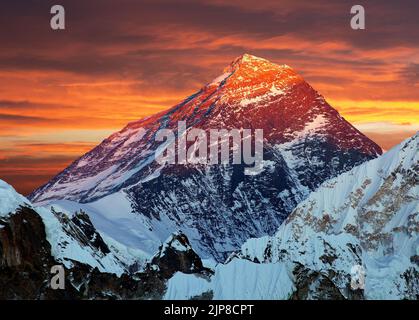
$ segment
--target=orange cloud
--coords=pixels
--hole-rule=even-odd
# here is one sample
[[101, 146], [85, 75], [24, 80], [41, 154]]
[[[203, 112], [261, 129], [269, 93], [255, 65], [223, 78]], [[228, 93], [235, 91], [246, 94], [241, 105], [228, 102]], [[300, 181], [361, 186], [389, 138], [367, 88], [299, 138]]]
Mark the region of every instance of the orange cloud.
[[[345, 100], [338, 100], [328, 99], [329, 103], [337, 109], [349, 121], [355, 123], [384, 122], [397, 124], [400, 123], [419, 124], [419, 101], [386, 101], [364, 100], [359, 101]], [[385, 131], [385, 126], [381, 129]], [[380, 130], [379, 126], [376, 130]]]

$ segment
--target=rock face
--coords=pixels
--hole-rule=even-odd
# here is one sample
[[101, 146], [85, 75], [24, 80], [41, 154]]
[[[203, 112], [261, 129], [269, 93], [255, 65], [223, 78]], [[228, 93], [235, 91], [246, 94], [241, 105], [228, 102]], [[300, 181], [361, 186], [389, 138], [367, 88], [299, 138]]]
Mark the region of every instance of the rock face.
[[[17, 203], [12, 206], [8, 206], [11, 212], [0, 212], [0, 300], [9, 299], [145, 299], [161, 299], [165, 293], [167, 279], [177, 272], [182, 272], [192, 274], [198, 274], [202, 277], [209, 277], [211, 271], [203, 267], [201, 260], [192, 249], [185, 235], [177, 233], [167, 240], [160, 250], [142, 271], [117, 274], [101, 271], [96, 267], [89, 265], [91, 261], [82, 257], [94, 249], [98, 255], [111, 254], [109, 247], [92, 225], [88, 216], [80, 211], [70, 218], [62, 213], [53, 212], [69, 237], [75, 239], [83, 244], [84, 252], [79, 252], [78, 260], [66, 259], [67, 264], [63, 265], [63, 257], [56, 258], [52, 254], [52, 248], [48, 238], [43, 218], [27, 203]], [[62, 265], [65, 271], [65, 290], [53, 290], [50, 285], [52, 277], [51, 266]], [[3, 199], [12, 198], [18, 200], [24, 200], [17, 195], [6, 196], [3, 188], [1, 194]], [[51, 243], [58, 248], [69, 243]], [[10, 188], [6, 188], [7, 192], [15, 192]], [[6, 185], [1, 181], [0, 188]], [[16, 209], [12, 208], [17, 205]]]
[[118, 276], [107, 273], [102, 273], [85, 265], [77, 264], [70, 272], [71, 283], [78, 288], [83, 298], [94, 299], [107, 299], [111, 298], [116, 299], [162, 299], [167, 288], [167, 280], [171, 278], [175, 273], [180, 272], [186, 274], [195, 275], [208, 280], [212, 274], [212, 270], [204, 267], [202, 261], [199, 257], [193, 250], [187, 238], [184, 234], [177, 232], [167, 239], [167, 240], [142, 271], [129, 274], [125, 273], [118, 277]]
[[104, 241], [101, 236], [96, 230], [93, 225], [88, 215], [82, 211], [77, 212], [70, 218], [65, 214], [57, 211], [52, 207], [51, 209], [52, 213], [56, 216], [66, 234], [74, 238], [84, 247], [89, 247], [93, 251], [100, 255], [105, 255], [111, 253], [110, 249]]
[[75, 290], [59, 291], [54, 292], [49, 286], [49, 280], [51, 279], [50, 268], [54, 265], [58, 264], [51, 255], [51, 246], [47, 240], [44, 225], [41, 218], [33, 209], [26, 207], [19, 207], [15, 213], [6, 218], [4, 217], [0, 218], [0, 300], [9, 299], [47, 299], [56, 298], [60, 299], [69, 298], [73, 298], [77, 296]]
[[[152, 270], [157, 268], [150, 264], [150, 270], [133, 274], [123, 274], [119, 276], [110, 273], [100, 272], [97, 268], [73, 260], [71, 269], [65, 268], [66, 280], [65, 290], [51, 290], [50, 283], [52, 276], [50, 272], [52, 266], [60, 264], [51, 254], [51, 246], [47, 240], [42, 219], [34, 210], [27, 207], [21, 207], [9, 218], [0, 220], [0, 299], [117, 299], [161, 299], [166, 288], [165, 283], [167, 274]], [[173, 272], [177, 271], [174, 265], [166, 266], [163, 261], [159, 261], [159, 265], [164, 271], [170, 268]], [[194, 263], [199, 265], [201, 262], [199, 258]]]
[[345, 298], [338, 289], [333, 282], [325, 275], [321, 273], [304, 268], [305, 267], [301, 265], [297, 265], [293, 271], [293, 275], [295, 278], [295, 290], [290, 298], [293, 300], [344, 300]]
[[0, 219], [0, 253], [1, 257], [0, 264], [1, 267], [10, 267], [19, 266], [25, 264], [30, 267], [39, 266], [50, 263], [53, 260], [49, 258], [51, 249], [50, 245], [46, 239], [46, 235], [41, 217], [28, 207], [19, 207], [15, 214], [6, 219]]
[[211, 274], [211, 270], [204, 267], [200, 258], [194, 251], [191, 246], [187, 237], [180, 232], [179, 232], [172, 235], [160, 248], [158, 253], [151, 259], [151, 263], [148, 265], [148, 269], [152, 270], [157, 269], [165, 279], [169, 279], [177, 272], [181, 272], [187, 274]]
[[[48, 204], [67, 200], [86, 205], [81, 207], [89, 214], [103, 219], [99, 230], [123, 242], [130, 236], [129, 243], [144, 243], [137, 246], [142, 250], [155, 252], [159, 244], [175, 231], [181, 229], [188, 237], [200, 256], [214, 258], [221, 262], [233, 251], [238, 249], [247, 238], [273, 234], [295, 206], [324, 181], [381, 154], [380, 148], [346, 121], [300, 76], [288, 66], [274, 64], [266, 60], [245, 54], [232, 62], [224, 71], [222, 75], [182, 102], [165, 112], [129, 124], [122, 130], [112, 135], [32, 194], [29, 198], [37, 203]], [[159, 165], [154, 159], [163, 143], [155, 140], [156, 132], [161, 129], [172, 129], [178, 139], [187, 133], [178, 133], [179, 121], [185, 121], [188, 131], [192, 128], [203, 129], [208, 133], [210, 129], [263, 129], [264, 140], [263, 155], [263, 171], [256, 175], [245, 175], [245, 164], [218, 165], [188, 164]], [[133, 213], [139, 217], [136, 225], [125, 225], [127, 218], [117, 218], [127, 209], [126, 216]], [[114, 234], [117, 229], [124, 230], [124, 235]], [[104, 229], [106, 224], [112, 224], [114, 228]], [[65, 207], [69, 202], [60, 202]]]

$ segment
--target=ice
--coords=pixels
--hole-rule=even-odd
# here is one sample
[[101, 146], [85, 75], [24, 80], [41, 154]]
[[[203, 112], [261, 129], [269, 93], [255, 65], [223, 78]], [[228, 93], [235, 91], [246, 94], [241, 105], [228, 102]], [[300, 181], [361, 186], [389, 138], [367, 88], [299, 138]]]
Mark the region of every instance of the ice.
[[192, 298], [203, 294], [203, 293], [211, 291], [211, 285], [209, 281], [201, 277], [197, 276], [193, 274], [185, 274], [177, 271], [167, 284], [167, 289], [163, 299], [168, 300], [187, 300]]
[[294, 286], [292, 280], [292, 276], [286, 264], [259, 264], [244, 260], [235, 259], [227, 264], [218, 264], [215, 269], [215, 275], [211, 277], [210, 281], [198, 275], [190, 274], [176, 273], [169, 281], [167, 290], [164, 299], [187, 299], [211, 292], [215, 300], [253, 300], [267, 299], [271, 300], [282, 299], [288, 299], [294, 290]]

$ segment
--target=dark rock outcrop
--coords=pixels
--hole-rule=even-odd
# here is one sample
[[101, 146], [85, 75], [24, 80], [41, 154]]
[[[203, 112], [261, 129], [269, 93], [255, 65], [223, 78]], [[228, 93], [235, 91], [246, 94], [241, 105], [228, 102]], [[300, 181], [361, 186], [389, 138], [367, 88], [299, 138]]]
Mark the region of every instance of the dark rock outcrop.
[[180, 232], [176, 233], [161, 246], [158, 253], [152, 258], [151, 262], [146, 268], [150, 270], [158, 270], [161, 275], [166, 279], [171, 278], [175, 272], [180, 272], [188, 274], [197, 273], [211, 274], [211, 270], [204, 267], [200, 258], [192, 248], [186, 235]]
[[[345, 297], [331, 279], [326, 275], [309, 269], [300, 264], [297, 264], [293, 272], [295, 279], [295, 283], [296, 289], [290, 299], [295, 300], [345, 300]], [[348, 287], [349, 295], [350, 300], [363, 300], [363, 294], [362, 290], [357, 290], [353, 291]]]
[[73, 287], [67, 285], [67, 290], [52, 290], [49, 284], [52, 276], [50, 272], [52, 266], [58, 264], [51, 255], [51, 247], [46, 238], [45, 228], [41, 217], [32, 209], [28, 207], [20, 207], [15, 213], [0, 219], [0, 299], [73, 299], [80, 296]]
[[51, 210], [53, 214], [57, 217], [66, 233], [77, 240], [83, 247], [89, 246], [95, 251], [101, 254], [107, 255], [110, 251], [107, 245], [102, 238], [93, 225], [89, 217], [86, 213], [81, 210], [75, 213], [71, 218], [63, 212], [57, 212], [52, 206]]
[[[65, 268], [65, 290], [53, 290], [50, 285], [52, 276], [50, 267], [61, 264], [51, 255], [51, 246], [47, 239], [44, 223], [38, 213], [31, 208], [22, 206], [15, 212], [0, 219], [0, 300], [19, 299], [145, 299], [161, 299], [166, 289], [166, 282], [177, 271], [188, 273], [199, 273], [205, 276], [210, 274], [210, 270], [203, 267], [201, 259], [192, 249], [186, 236], [182, 234], [175, 234], [162, 248], [142, 272], [132, 273], [125, 273], [120, 276], [114, 274], [101, 272], [97, 269], [77, 261], [71, 261], [72, 269]], [[110, 250], [97, 232], [86, 215], [82, 212], [77, 213], [71, 218], [61, 213], [54, 212], [66, 231], [77, 237], [79, 241], [104, 253]]]

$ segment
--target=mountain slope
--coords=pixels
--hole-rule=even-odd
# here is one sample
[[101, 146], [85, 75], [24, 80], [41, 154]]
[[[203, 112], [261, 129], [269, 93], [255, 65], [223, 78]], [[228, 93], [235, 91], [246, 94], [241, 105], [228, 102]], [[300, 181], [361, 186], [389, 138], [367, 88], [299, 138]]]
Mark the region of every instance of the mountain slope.
[[[19, 223], [13, 222], [16, 217], [18, 221], [21, 214], [26, 214], [41, 229], [45, 229], [45, 238], [51, 248], [50, 253], [54, 259], [68, 268], [71, 268], [75, 262], [85, 264], [104, 272], [114, 273], [119, 275], [127, 271], [130, 266], [135, 263], [144, 263], [146, 259], [146, 255], [140, 251], [132, 249], [129, 251], [121, 245], [114, 241], [106, 243], [93, 226], [88, 215], [81, 211], [70, 214], [64, 213], [57, 211], [53, 208], [48, 209], [39, 207], [35, 208], [27, 199], [16, 192], [11, 186], [0, 180], [0, 231], [4, 231], [7, 226], [14, 226], [19, 227]], [[10, 253], [10, 258], [4, 258], [9, 262], [21, 256], [12, 245], [17, 241], [24, 241], [18, 237], [17, 240], [12, 242], [9, 250], [4, 249], [8, 246], [9, 240], [3, 243], [3, 250]], [[30, 243], [24, 243], [21, 247], [30, 246]], [[22, 219], [23, 223], [26, 219]], [[9, 230], [8, 234], [12, 234]]]
[[404, 298], [417, 299], [419, 295], [419, 250], [419, 175], [419, 157], [418, 153], [419, 141], [419, 134], [417, 134], [377, 159], [368, 162], [325, 183], [296, 208], [274, 237], [248, 241], [242, 248], [243, 255], [251, 259], [256, 258], [260, 261], [281, 261], [285, 260], [296, 261], [308, 268], [327, 275], [344, 294], [348, 295], [348, 282], [353, 266], [362, 265], [365, 270], [365, 297], [373, 299], [388, 298]]
[[[419, 299], [419, 133], [382, 156], [361, 165], [335, 178], [325, 182], [293, 211], [274, 236], [248, 240], [242, 247], [241, 252], [232, 257], [227, 265], [218, 265], [211, 283], [204, 283], [193, 276], [181, 276], [176, 276], [169, 283], [169, 287], [180, 286], [175, 296], [166, 296], [166, 298], [186, 297], [190, 295], [186, 288], [192, 287], [195, 295], [200, 287], [202, 292], [214, 291], [214, 298], [230, 299], [246, 292], [246, 298], [299, 299]], [[230, 286], [219, 285], [229, 280]]]
[[[85, 213], [78, 212], [71, 216], [51, 209], [33, 208], [27, 199], [16, 193], [12, 187], [0, 180], [0, 299], [148, 299], [161, 299], [166, 291], [166, 281], [179, 271], [185, 274], [198, 274], [203, 279], [208, 279], [212, 271], [204, 267], [202, 261], [193, 250], [185, 234], [179, 233], [171, 235], [148, 262], [128, 253], [135, 253], [135, 250], [121, 250], [124, 246], [115, 247], [115, 242], [105, 242], [93, 226]], [[50, 283], [52, 278], [51, 267], [61, 265], [64, 269], [65, 290], [52, 290]], [[136, 261], [136, 265], [130, 264]]]
[[[245, 54], [234, 61], [225, 69], [223, 74], [196, 93], [167, 111], [130, 124], [122, 130], [112, 135], [31, 195], [30, 199], [39, 204], [56, 204], [64, 208], [76, 208], [78, 204], [86, 204], [83, 209], [119, 241], [139, 243], [142, 250], [154, 252], [159, 244], [173, 232], [181, 228], [201, 256], [222, 260], [249, 238], [273, 233], [294, 207], [322, 182], [380, 154], [381, 149], [347, 122], [300, 76], [288, 66], [274, 64], [266, 60]], [[194, 128], [203, 129], [207, 132], [212, 129], [263, 129], [264, 138], [263, 155], [263, 171], [256, 175], [245, 175], [246, 164], [215, 165], [189, 164], [160, 165], [155, 159], [163, 143], [155, 140], [156, 132], [161, 129], [169, 129], [177, 132], [179, 121], [185, 121], [188, 129]], [[124, 231], [123, 235], [110, 229], [111, 224]], [[187, 134], [178, 132], [177, 139]], [[133, 218], [131, 213], [137, 214], [137, 218]], [[128, 226], [124, 221], [134, 223]]]

